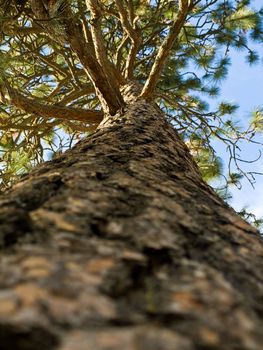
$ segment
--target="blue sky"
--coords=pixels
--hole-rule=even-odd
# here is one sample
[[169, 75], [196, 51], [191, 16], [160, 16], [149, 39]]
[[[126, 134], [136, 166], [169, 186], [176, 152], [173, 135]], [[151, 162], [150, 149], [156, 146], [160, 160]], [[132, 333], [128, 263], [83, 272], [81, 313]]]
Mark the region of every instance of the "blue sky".
[[[231, 57], [232, 65], [229, 70], [229, 74], [227, 80], [222, 83], [221, 90], [220, 99], [236, 102], [240, 107], [236, 113], [237, 119], [241, 119], [243, 125], [248, 124], [251, 113], [255, 108], [261, 106], [263, 109], [263, 43], [255, 46], [260, 56], [260, 61], [257, 65], [249, 66], [245, 61], [245, 54], [241, 51], [231, 51]], [[254, 190], [247, 180], [242, 180], [242, 189], [240, 190], [234, 187], [230, 188], [233, 198], [230, 203], [237, 211], [246, 206], [258, 217], [263, 217], [263, 175], [258, 175], [256, 179]], [[252, 146], [244, 146], [242, 154], [246, 159], [255, 159], [259, 153], [259, 148], [263, 152], [263, 146], [256, 145]], [[244, 166], [245, 169], [263, 173], [263, 155], [261, 159], [255, 163]], [[227, 160], [225, 153], [225, 148], [222, 144], [217, 150], [220, 156], [224, 157], [225, 163]], [[254, 8], [259, 8], [263, 5], [262, 0], [254, 0], [252, 3]], [[258, 140], [263, 143], [263, 134], [258, 136]]]

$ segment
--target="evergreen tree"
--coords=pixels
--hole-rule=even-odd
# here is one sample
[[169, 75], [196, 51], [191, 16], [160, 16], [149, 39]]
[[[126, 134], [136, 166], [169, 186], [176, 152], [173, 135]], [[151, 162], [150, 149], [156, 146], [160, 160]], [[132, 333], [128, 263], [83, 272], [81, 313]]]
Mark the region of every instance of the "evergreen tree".
[[[2, 250], [2, 262], [0, 266], [0, 349], [33, 350], [53, 349], [64, 350], [108, 349], [155, 350], [180, 349], [260, 350], [262, 345], [263, 305], [262, 257], [263, 247], [260, 235], [221, 200], [204, 181], [222, 174], [222, 163], [211, 144], [214, 137], [228, 144], [230, 155], [228, 183], [238, 183], [245, 174], [239, 166], [238, 140], [253, 140], [254, 134], [262, 128], [262, 112], [257, 110], [247, 131], [239, 129], [232, 116], [237, 107], [223, 101], [215, 111], [210, 111], [203, 98], [219, 95], [219, 84], [226, 76], [230, 63], [229, 52], [234, 48], [246, 50], [249, 65], [259, 59], [249, 45], [251, 41], [262, 41], [262, 13], [250, 9], [250, 1], [205, 0], [153, 1], [128, 0], [104, 1], [29, 0], [17, 1], [2, 1], [0, 9], [1, 42], [0, 69], [2, 103], [0, 113], [2, 175], [0, 205], [0, 243]], [[30, 169], [48, 157], [50, 161]], [[18, 174], [21, 178], [10, 188]]]

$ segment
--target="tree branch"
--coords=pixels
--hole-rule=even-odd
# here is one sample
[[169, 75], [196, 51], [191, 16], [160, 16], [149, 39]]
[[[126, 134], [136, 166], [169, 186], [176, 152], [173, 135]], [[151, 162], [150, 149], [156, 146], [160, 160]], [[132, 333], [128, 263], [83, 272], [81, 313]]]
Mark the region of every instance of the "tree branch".
[[63, 106], [64, 105], [81, 97], [85, 95], [86, 96], [93, 93], [94, 95], [95, 91], [94, 88], [91, 84], [89, 85], [85, 85], [79, 90], [74, 90], [71, 92], [67, 94], [64, 94], [62, 99], [59, 103], [59, 105]]
[[[72, 49], [77, 55], [84, 68], [85, 71], [94, 85], [97, 94], [101, 102], [103, 109], [113, 115], [125, 105], [119, 89], [114, 88], [108, 75], [106, 75], [101, 65], [93, 54], [93, 49], [90, 43], [86, 41], [81, 24], [77, 22], [69, 6], [65, 3], [62, 14], [56, 14], [58, 20], [57, 24], [60, 24], [61, 30], [63, 29], [66, 39], [69, 43]], [[52, 19], [49, 15], [41, 0], [31, 0], [32, 9], [37, 19], [46, 20], [46, 26], [49, 26], [49, 30], [52, 30]]]
[[107, 53], [102, 34], [101, 27], [102, 10], [99, 1], [95, 0], [86, 0], [86, 4], [89, 9], [91, 13], [91, 19], [90, 23], [91, 27], [91, 34], [95, 51], [96, 57], [104, 72], [104, 74], [110, 78], [110, 83], [115, 91], [118, 92], [119, 86], [119, 74], [116, 74], [116, 68], [114, 64], [110, 62], [107, 56]]
[[55, 105], [47, 105], [40, 103], [33, 99], [28, 98], [19, 93], [18, 91], [5, 84], [5, 88], [7, 89], [9, 97], [11, 103], [18, 108], [23, 110], [27, 113], [41, 116], [44, 118], [54, 118], [66, 120], [76, 120], [89, 123], [93, 123], [98, 124], [102, 121], [103, 117], [103, 112], [95, 110], [87, 110], [74, 108]]
[[128, 15], [123, 5], [121, 0], [116, 0], [116, 5], [118, 9], [120, 20], [123, 28], [129, 37], [131, 41], [132, 44], [129, 53], [125, 68], [125, 78], [132, 79], [133, 77], [133, 72], [134, 64], [138, 50], [140, 46], [141, 42], [141, 36], [138, 30], [134, 29], [132, 25], [129, 20]]
[[142, 91], [141, 96], [146, 99], [151, 99], [153, 96], [154, 90], [156, 86], [165, 62], [169, 55], [170, 51], [176, 40], [179, 34], [181, 29], [185, 23], [186, 18], [191, 6], [192, 0], [179, 0], [179, 9], [178, 14], [170, 30], [168, 35], [160, 47], [151, 70], [151, 71]]
[[101, 65], [96, 58], [90, 53], [89, 44], [85, 41], [80, 28], [76, 23], [73, 23], [72, 18], [67, 16], [67, 19], [64, 21], [66, 25], [67, 38], [70, 44], [72, 49], [74, 50], [88, 75], [94, 85], [99, 98], [102, 104], [103, 109], [107, 111], [108, 106], [109, 113], [113, 115], [120, 109], [125, 105], [119, 89], [117, 89], [111, 84], [110, 77], [106, 75]]
[[93, 42], [95, 50], [96, 57], [101, 65], [106, 65], [107, 69], [108, 69], [109, 62], [107, 57], [106, 50], [104, 43], [104, 42], [101, 31], [101, 18], [102, 14], [100, 5], [98, 1], [96, 0], [86, 0], [86, 4], [91, 13], [91, 21], [90, 19], [91, 33]]

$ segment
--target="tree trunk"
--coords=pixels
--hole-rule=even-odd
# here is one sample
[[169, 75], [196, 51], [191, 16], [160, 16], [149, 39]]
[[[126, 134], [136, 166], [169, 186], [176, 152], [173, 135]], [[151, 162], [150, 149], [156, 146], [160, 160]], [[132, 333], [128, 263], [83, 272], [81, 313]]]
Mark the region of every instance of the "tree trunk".
[[125, 111], [104, 121], [95, 133], [53, 161], [42, 164], [1, 197], [0, 224], [2, 255], [0, 278], [0, 346], [2, 350], [173, 350], [213, 349], [224, 350], [262, 350], [263, 245], [258, 232], [239, 217], [202, 181], [198, 168], [174, 129], [166, 121], [162, 113], [156, 106], [141, 99], [136, 101], [126, 90], [129, 102]]

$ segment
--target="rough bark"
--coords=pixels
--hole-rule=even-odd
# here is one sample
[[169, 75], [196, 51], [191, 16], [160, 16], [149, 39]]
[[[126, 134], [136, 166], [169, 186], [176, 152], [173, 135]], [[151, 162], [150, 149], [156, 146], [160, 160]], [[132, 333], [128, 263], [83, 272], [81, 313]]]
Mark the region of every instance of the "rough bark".
[[126, 90], [128, 106], [121, 113], [104, 121], [95, 133], [55, 160], [45, 163], [26, 176], [7, 193], [0, 197], [0, 228], [2, 255], [0, 270], [0, 342], [2, 350], [110, 350], [198, 350], [203, 349], [232, 350], [262, 350], [263, 334], [262, 298], [263, 292], [262, 241], [256, 230], [241, 219], [202, 180], [198, 169], [176, 132], [166, 121], [162, 113], [156, 106], [141, 99], [136, 101]]

